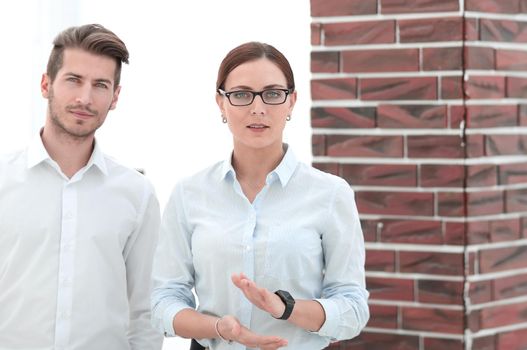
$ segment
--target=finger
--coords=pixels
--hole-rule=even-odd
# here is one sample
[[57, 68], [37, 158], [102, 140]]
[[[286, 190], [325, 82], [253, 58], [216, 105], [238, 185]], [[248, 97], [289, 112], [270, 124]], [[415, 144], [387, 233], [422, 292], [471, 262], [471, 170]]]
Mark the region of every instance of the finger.
[[242, 273], [238, 274], [235, 273], [231, 275], [231, 280], [235, 286], [239, 288], [239, 289], [243, 289], [246, 285], [246, 282], [245, 282], [247, 278]]

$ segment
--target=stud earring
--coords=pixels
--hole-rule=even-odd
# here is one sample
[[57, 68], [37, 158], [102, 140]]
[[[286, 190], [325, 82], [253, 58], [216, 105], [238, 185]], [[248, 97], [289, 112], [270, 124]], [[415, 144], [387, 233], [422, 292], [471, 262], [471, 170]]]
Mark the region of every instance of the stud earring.
[[286, 117], [286, 121], [290, 121], [291, 119], [291, 115], [289, 115]]
[[227, 123], [227, 119], [222, 115], [222, 121], [223, 123]]

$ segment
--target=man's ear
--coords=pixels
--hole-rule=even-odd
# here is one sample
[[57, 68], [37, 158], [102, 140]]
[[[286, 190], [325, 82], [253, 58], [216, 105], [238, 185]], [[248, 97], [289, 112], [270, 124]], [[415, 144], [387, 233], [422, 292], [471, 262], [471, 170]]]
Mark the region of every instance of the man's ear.
[[115, 90], [114, 92], [112, 101], [110, 106], [110, 110], [112, 110], [116, 108], [116, 105], [118, 101], [119, 93], [120, 95], [121, 86], [118, 86]]
[[47, 73], [43, 73], [41, 79], [40, 88], [41, 86], [41, 93], [44, 98], [49, 98], [50, 91], [51, 87], [51, 80]]

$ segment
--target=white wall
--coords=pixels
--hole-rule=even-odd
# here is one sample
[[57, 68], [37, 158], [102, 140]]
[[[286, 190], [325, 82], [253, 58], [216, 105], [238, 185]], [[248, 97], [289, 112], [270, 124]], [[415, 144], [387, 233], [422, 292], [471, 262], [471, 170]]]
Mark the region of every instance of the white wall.
[[[87, 23], [101, 23], [119, 35], [126, 43], [131, 54], [130, 65], [123, 68], [121, 97], [116, 110], [111, 112], [105, 124], [97, 135], [106, 153], [132, 166], [146, 169], [146, 173], [155, 186], [163, 207], [173, 186], [177, 180], [227, 156], [231, 148], [231, 137], [226, 125], [222, 124], [214, 98], [217, 68], [225, 55], [230, 49], [246, 41], [256, 40], [270, 43], [283, 52], [293, 66], [298, 92], [298, 102], [292, 119], [287, 126], [285, 138], [291, 144], [299, 158], [307, 163], [311, 162], [311, 135], [309, 123], [309, 90], [310, 20], [308, 0], [274, 0], [258, 1], [244, 0], [136, 1], [104, 0], [34, 0], [22, 1], [9, 0], [0, 2], [0, 30], [1, 44], [0, 65], [2, 69], [0, 127], [0, 154], [26, 146], [29, 137], [38, 131], [44, 121], [46, 102], [40, 95], [39, 84], [54, 37], [58, 31], [68, 26]], [[165, 349], [188, 349], [187, 341], [173, 339], [165, 341]]]

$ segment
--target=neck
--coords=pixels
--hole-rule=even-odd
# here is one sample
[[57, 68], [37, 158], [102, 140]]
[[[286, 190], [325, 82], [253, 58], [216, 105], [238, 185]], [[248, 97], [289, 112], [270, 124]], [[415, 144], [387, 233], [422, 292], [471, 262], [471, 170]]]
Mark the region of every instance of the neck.
[[41, 136], [44, 147], [49, 155], [59, 166], [64, 174], [69, 178], [70, 178], [78, 171], [88, 163], [92, 153], [94, 145], [94, 135], [81, 138], [71, 136], [64, 132], [57, 132], [51, 125], [46, 125]]
[[233, 158], [232, 163], [235, 170], [238, 181], [253, 187], [263, 187], [265, 184], [266, 177], [270, 172], [276, 168], [283, 158], [284, 152], [281, 142], [275, 146], [263, 149], [256, 149], [239, 146], [234, 146]]

